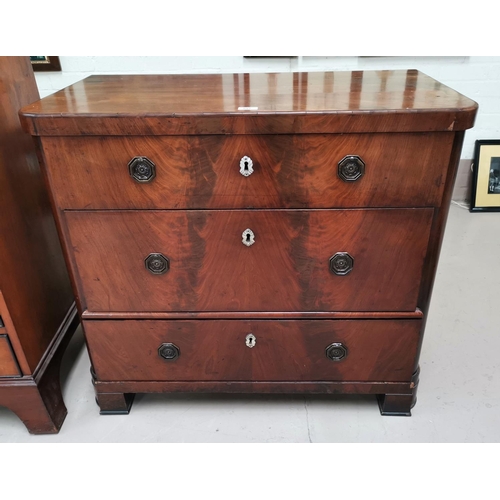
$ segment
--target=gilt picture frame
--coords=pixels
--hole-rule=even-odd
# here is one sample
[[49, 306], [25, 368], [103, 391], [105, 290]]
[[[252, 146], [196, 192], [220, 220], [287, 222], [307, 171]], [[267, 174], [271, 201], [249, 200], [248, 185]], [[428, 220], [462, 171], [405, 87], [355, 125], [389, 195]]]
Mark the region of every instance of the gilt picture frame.
[[470, 212], [500, 212], [500, 139], [496, 140], [477, 140], [475, 144], [475, 149], [473, 165], [472, 187], [471, 194]]

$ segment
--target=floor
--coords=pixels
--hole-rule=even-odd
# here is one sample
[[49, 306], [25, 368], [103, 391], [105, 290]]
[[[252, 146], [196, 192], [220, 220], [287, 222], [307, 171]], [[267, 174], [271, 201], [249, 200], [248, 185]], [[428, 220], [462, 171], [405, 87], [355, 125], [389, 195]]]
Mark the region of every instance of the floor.
[[500, 375], [498, 370], [500, 347], [500, 265], [500, 213], [471, 214], [464, 209], [452, 204], [439, 266], [421, 359], [421, 372], [418, 401], [411, 417], [381, 417], [374, 397], [337, 397], [189, 395], [138, 395], [129, 416], [99, 416], [90, 379], [88, 357], [84, 348], [81, 330], [74, 338], [67, 352], [62, 372], [65, 399], [69, 412], [61, 432], [55, 436], [30, 436], [16, 416], [4, 408], [0, 408], [0, 442], [500, 442]]

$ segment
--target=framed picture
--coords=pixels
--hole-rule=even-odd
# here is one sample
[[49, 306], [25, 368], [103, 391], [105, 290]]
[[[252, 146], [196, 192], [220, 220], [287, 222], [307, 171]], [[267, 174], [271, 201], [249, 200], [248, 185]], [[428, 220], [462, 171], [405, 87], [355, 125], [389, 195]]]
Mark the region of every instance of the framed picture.
[[31, 63], [34, 71], [61, 71], [61, 67], [60, 63], [59, 56], [30, 56]]
[[471, 199], [470, 212], [484, 211], [500, 211], [500, 140], [477, 140], [475, 146]]

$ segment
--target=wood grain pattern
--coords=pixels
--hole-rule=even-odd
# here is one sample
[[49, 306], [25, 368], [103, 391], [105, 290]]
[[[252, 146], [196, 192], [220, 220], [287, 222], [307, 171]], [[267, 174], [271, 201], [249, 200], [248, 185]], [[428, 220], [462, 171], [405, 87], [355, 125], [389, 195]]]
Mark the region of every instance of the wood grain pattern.
[[[472, 126], [477, 108], [476, 103], [446, 86], [415, 70], [373, 71], [224, 75], [98, 75], [89, 77], [23, 109], [21, 115], [25, 130], [34, 135], [142, 135], [324, 133], [447, 131], [463, 130]], [[241, 106], [259, 108], [255, 111], [239, 110]]]
[[2, 191], [0, 197], [0, 314], [5, 324], [0, 342], [0, 404], [15, 412], [31, 433], [57, 433], [67, 413], [60, 388], [59, 371], [62, 354], [78, 323], [69, 281], [47, 193], [42, 178], [33, 140], [20, 129], [18, 109], [39, 97], [29, 57], [0, 57], [0, 184]]
[[2, 240], [0, 247], [0, 287], [16, 331], [8, 332], [25, 376], [33, 372], [73, 302], [69, 280], [47, 193], [43, 184], [34, 144], [31, 138], [21, 130], [18, 114], [19, 108], [39, 97], [29, 58], [0, 57], [0, 108], [2, 112], [0, 123], [0, 184], [2, 191], [0, 198], [0, 233]]
[[[79, 283], [88, 311], [415, 311], [421, 273], [433, 210], [429, 209], [381, 210], [254, 211], [69, 212], [65, 214], [79, 275]], [[349, 252], [355, 260], [353, 271], [346, 276], [335, 276], [329, 269], [329, 258], [337, 252]], [[163, 254], [170, 259], [170, 270], [164, 275], [153, 275], [145, 268], [144, 259], [155, 251]], [[249, 248], [242, 244], [242, 231], [250, 227], [255, 233], [256, 243]]]
[[[313, 381], [318, 380], [347, 381], [376, 381], [399, 382], [410, 380], [421, 322], [413, 320], [389, 321], [380, 320], [348, 321], [289, 321], [285, 320], [271, 321], [248, 320], [234, 321], [86, 321], [84, 326], [90, 354], [99, 381], [121, 380], [125, 381], [170, 380], [193, 381], [215, 380], [234, 381]], [[334, 342], [340, 342], [347, 348], [348, 353], [344, 360], [333, 362], [326, 357], [325, 348]], [[158, 355], [158, 347], [165, 342], [173, 343], [180, 349], [180, 355], [175, 361], [166, 361]], [[245, 345], [245, 338], [250, 332], [256, 337], [256, 346], [250, 349]]]
[[4, 334], [5, 335], [0, 335], [0, 377], [17, 377], [22, 375], [20, 369], [9, 341], [8, 335]]
[[426, 259], [425, 268], [419, 298], [419, 306], [426, 316], [429, 306], [440, 253], [450, 206], [453, 189], [458, 169], [464, 137], [464, 133], [456, 133], [447, 171], [447, 175], [442, 205], [435, 209]]
[[[43, 137], [42, 144], [50, 185], [59, 207], [65, 209], [173, 209], [288, 208], [391, 207], [432, 206], [439, 204], [446, 176], [446, 170], [453, 140], [453, 132], [428, 134], [276, 135], [245, 136], [121, 137], [80, 138], [76, 137]], [[146, 156], [156, 164], [156, 176], [150, 183], [139, 183], [130, 177], [127, 165], [134, 156]], [[359, 155], [366, 164], [365, 175], [356, 182], [345, 182], [338, 175], [338, 162], [348, 155]], [[239, 164], [243, 156], [250, 156], [254, 164], [254, 173], [248, 177], [241, 176]]]
[[[464, 138], [464, 132], [456, 133], [447, 171], [447, 177], [441, 206], [435, 209], [424, 267], [418, 301], [419, 307], [425, 315], [422, 324], [422, 334], [419, 342], [418, 353], [419, 358], [422, 346], [425, 328], [428, 316], [434, 282], [438, 265], [440, 252], [446, 226], [452, 196], [453, 188], [457, 174]], [[418, 363], [417, 357], [417, 363], [414, 368], [416, 371]]]

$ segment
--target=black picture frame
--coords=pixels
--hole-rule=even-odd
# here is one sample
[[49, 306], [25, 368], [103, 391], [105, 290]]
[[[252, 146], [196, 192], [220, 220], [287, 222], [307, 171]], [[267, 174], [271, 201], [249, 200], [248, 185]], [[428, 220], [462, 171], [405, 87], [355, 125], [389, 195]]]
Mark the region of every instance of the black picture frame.
[[61, 66], [59, 56], [30, 56], [30, 62], [31, 60], [33, 70], [37, 72], [48, 71], [61, 71]]
[[[472, 174], [471, 198], [470, 205], [470, 212], [500, 212], [500, 139], [496, 140], [476, 140], [475, 147]], [[491, 154], [492, 148], [487, 147], [494, 146], [498, 147], [498, 153]], [[488, 200], [488, 204], [483, 203], [485, 199], [491, 196], [495, 197]], [[487, 176], [487, 184], [485, 190], [485, 176]]]

